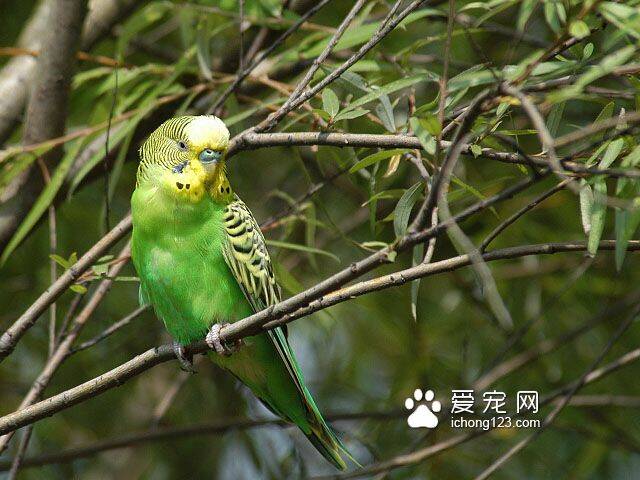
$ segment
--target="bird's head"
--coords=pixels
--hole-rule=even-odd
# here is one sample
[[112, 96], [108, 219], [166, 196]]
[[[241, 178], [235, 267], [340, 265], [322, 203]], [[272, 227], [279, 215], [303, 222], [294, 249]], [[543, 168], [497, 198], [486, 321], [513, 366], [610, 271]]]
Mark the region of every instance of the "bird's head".
[[226, 201], [232, 194], [226, 175], [225, 158], [229, 143], [229, 131], [218, 117], [208, 116], [182, 116], [167, 120], [156, 129], [143, 144], [140, 150], [141, 161], [137, 173], [137, 184], [141, 185], [150, 182], [175, 198], [192, 202], [199, 202], [208, 192], [215, 200]]

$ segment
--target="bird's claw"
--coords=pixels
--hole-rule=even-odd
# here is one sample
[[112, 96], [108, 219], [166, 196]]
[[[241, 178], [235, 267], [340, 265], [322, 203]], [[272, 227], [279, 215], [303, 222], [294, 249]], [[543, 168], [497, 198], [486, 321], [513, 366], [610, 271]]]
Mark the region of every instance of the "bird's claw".
[[228, 324], [215, 323], [207, 334], [205, 340], [208, 346], [212, 349], [216, 351], [220, 355], [225, 356], [229, 356], [237, 351], [242, 341], [235, 342], [231, 348], [225, 344], [223, 344], [220, 338], [220, 332], [222, 328]]
[[187, 355], [183, 346], [177, 342], [173, 342], [173, 350], [176, 357], [180, 364], [180, 368], [184, 371], [190, 373], [197, 373], [196, 369], [193, 362], [193, 355]]

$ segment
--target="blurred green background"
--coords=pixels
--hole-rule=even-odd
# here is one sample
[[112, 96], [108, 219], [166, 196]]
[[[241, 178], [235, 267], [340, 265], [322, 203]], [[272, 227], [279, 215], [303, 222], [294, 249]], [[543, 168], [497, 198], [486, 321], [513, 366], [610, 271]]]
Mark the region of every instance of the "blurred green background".
[[[357, 459], [365, 465], [437, 443], [461, 432], [449, 427], [447, 411], [434, 431], [408, 428], [402, 408], [415, 388], [433, 389], [438, 400], [448, 404], [452, 389], [472, 388], [473, 382], [500, 362], [536, 346], [558, 341], [559, 346], [476, 393], [478, 411], [483, 390], [505, 391], [513, 414], [517, 390], [536, 390], [546, 395], [583, 374], [633, 307], [619, 303], [639, 291], [638, 255], [630, 252], [618, 272], [612, 252], [600, 252], [593, 259], [579, 253], [520, 258], [490, 263], [500, 292], [515, 322], [512, 332], [498, 326], [471, 268], [426, 278], [419, 285], [414, 320], [411, 285], [384, 290], [336, 306], [290, 325], [290, 341], [321, 411], [328, 413], [388, 412], [389, 417], [337, 421], [333, 423]], [[135, 108], [150, 108], [144, 118], [115, 122], [111, 134], [109, 219], [112, 227], [127, 212], [135, 178], [139, 142], [150, 130], [177, 111], [204, 111], [227, 85], [237, 66], [239, 39], [236, 1], [214, 2], [144, 1], [90, 51], [125, 63], [118, 68], [81, 60], [71, 93], [68, 132], [107, 121], [115, 98], [114, 118]], [[418, 169], [404, 156], [394, 172], [388, 158], [357, 172], [340, 175], [266, 231], [266, 238], [302, 247], [270, 248], [286, 297], [311, 286], [378, 247], [394, 240], [393, 214], [401, 194], [421, 179]], [[208, 435], [190, 435], [132, 445], [66, 463], [22, 470], [19, 478], [295, 478], [335, 473], [294, 429], [268, 426]], [[640, 469], [640, 431], [638, 367], [632, 364], [585, 388], [579, 395], [598, 395], [604, 406], [568, 406], [550, 428], [495, 474], [495, 478], [633, 479]], [[576, 1], [455, 2], [451, 57], [447, 119], [484, 86], [509, 73], [505, 66], [524, 64], [565, 33], [584, 5]], [[349, 70], [353, 75], [330, 86], [345, 106], [366, 92], [353, 84], [363, 80], [369, 92], [415, 75], [416, 81], [364, 105], [369, 114], [328, 127], [336, 131], [391, 134], [407, 132], [409, 115], [433, 119], [437, 111], [438, 78], [443, 71], [447, 2], [420, 11]], [[175, 361], [160, 365], [121, 386], [36, 424], [27, 457], [157, 428], [153, 413], [182, 376]], [[376, 150], [322, 147], [287, 148], [279, 147], [239, 153], [229, 162], [230, 182], [261, 222], [283, 211], [310, 187]], [[189, 426], [234, 419], [271, 417], [248, 391], [208, 362], [199, 362], [199, 374], [187, 378], [158, 424], [162, 426]], [[72, 167], [56, 200], [58, 256], [85, 253], [105, 232], [104, 145], [83, 168]], [[47, 397], [90, 379], [169, 339], [152, 312], [146, 312], [103, 342], [66, 360], [45, 392]], [[46, 215], [12, 253], [0, 272], [0, 329], [5, 330], [49, 285], [49, 242]], [[527, 79], [526, 85], [584, 72], [626, 45], [637, 45], [639, 17], [635, 1], [617, 3], [634, 14], [616, 24], [596, 7], [583, 20], [595, 31]], [[472, 478], [528, 432], [506, 428], [485, 435], [424, 461], [374, 478]], [[527, 214], [492, 243], [491, 248], [551, 242], [584, 241], [579, 202], [574, 193], [562, 190]], [[353, 4], [335, 0], [281, 46], [259, 72], [291, 89]], [[46, 361], [48, 340], [46, 314], [0, 367], [0, 413], [13, 412]], [[637, 79], [607, 74], [593, 85], [621, 94], [582, 91], [564, 100], [557, 136], [594, 121], [610, 102], [613, 115], [636, 109]], [[528, 169], [468, 155], [459, 163], [449, 196], [455, 212], [526, 177]], [[223, 114], [233, 135], [257, 123], [287, 97], [253, 77], [226, 102]], [[128, 264], [81, 334], [80, 342], [91, 338], [139, 306], [134, 269]], [[244, 52], [264, 25], [278, 34], [314, 2], [297, 2], [285, 9], [279, 0], [245, 0]], [[336, 67], [368, 39], [392, 2], [370, 1], [366, 5], [315, 79]], [[496, 225], [559, 181], [551, 176], [513, 198], [462, 223], [466, 233], [478, 244]], [[493, 107], [474, 126], [476, 133], [489, 124], [531, 155], [541, 152], [535, 132], [517, 105], [506, 104], [498, 121]], [[8, 0], [0, 3], [0, 46], [12, 46], [37, 2]], [[302, 108], [279, 124], [278, 131], [322, 130], [323, 102], [319, 97], [309, 101], [318, 118]], [[639, 345], [640, 333], [633, 324], [604, 359], [609, 362]], [[102, 130], [64, 145], [67, 156], [105, 142]], [[437, 240], [434, 261], [458, 255], [447, 235]], [[404, 253], [375, 276], [411, 266], [411, 254]], [[546, 118], [557, 103], [551, 90], [537, 97]], [[59, 325], [76, 293], [68, 290], [57, 303]], [[609, 209], [602, 239], [615, 237], [614, 212]], [[570, 332], [589, 324], [600, 315], [604, 319], [576, 338], [562, 339]], [[503, 353], [515, 331], [531, 323], [522, 340]], [[514, 151], [488, 134], [479, 145]], [[3, 189], [10, 182], [12, 160], [1, 166]], [[178, 71], [174, 67], [194, 45], [197, 52]], [[630, 398], [627, 408], [601, 396]], [[0, 459], [11, 461], [20, 436]], [[180, 98], [158, 107], [157, 99], [175, 94]], [[202, 82], [206, 91], [191, 96], [187, 90]], [[5, 146], [21, 143], [19, 127]], [[582, 145], [569, 145], [562, 154], [580, 153]], [[625, 139], [625, 154], [634, 148], [633, 134]], [[425, 154], [424, 164], [431, 173], [434, 159]], [[100, 279], [86, 283], [89, 296]], [[594, 147], [576, 158], [585, 162]], [[636, 51], [624, 63], [634, 65]]]

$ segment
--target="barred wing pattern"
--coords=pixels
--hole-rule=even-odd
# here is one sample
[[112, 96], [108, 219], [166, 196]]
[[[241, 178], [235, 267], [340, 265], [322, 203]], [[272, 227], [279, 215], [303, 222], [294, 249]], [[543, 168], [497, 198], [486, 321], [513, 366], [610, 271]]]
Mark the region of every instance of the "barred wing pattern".
[[223, 253], [225, 260], [254, 310], [259, 311], [278, 302], [280, 298], [280, 290], [275, 279], [271, 262], [264, 238], [255, 219], [245, 203], [236, 196], [234, 201], [229, 204], [224, 211], [223, 218], [227, 239], [223, 244]]

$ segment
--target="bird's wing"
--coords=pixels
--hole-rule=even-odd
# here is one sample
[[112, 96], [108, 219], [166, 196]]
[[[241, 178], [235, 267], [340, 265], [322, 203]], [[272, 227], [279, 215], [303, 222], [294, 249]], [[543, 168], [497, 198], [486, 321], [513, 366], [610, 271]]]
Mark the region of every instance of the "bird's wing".
[[[280, 301], [280, 290], [274, 276], [273, 269], [263, 236], [256, 221], [248, 208], [239, 198], [235, 197], [234, 201], [226, 207], [223, 218], [226, 235], [226, 240], [223, 244], [223, 252], [225, 260], [247, 299], [254, 311], [260, 311]], [[305, 434], [324, 456], [340, 469], [345, 469], [345, 464], [339, 452], [344, 452], [349, 458], [353, 459], [333, 431], [325, 422], [309, 391], [304, 384], [303, 376], [286, 338], [286, 331], [279, 327], [266, 332], [270, 339], [298, 392], [307, 412], [307, 418], [310, 430], [304, 429]], [[270, 408], [276, 413], [276, 409]]]
[[[280, 289], [275, 279], [271, 261], [264, 238], [256, 221], [246, 204], [236, 196], [235, 200], [226, 207], [223, 218], [226, 235], [226, 240], [223, 244], [223, 254], [226, 262], [242, 290], [245, 296], [255, 312], [262, 310], [280, 301]], [[281, 328], [277, 328], [267, 332], [303, 397], [307, 397], [306, 389], [302, 384], [300, 371], [286, 339], [286, 331]]]
[[223, 243], [223, 254], [226, 262], [255, 312], [259, 311], [278, 302], [280, 298], [280, 289], [275, 279], [271, 262], [264, 238], [252, 214], [244, 202], [237, 197], [226, 208], [223, 214], [223, 218], [226, 235], [226, 239]]

